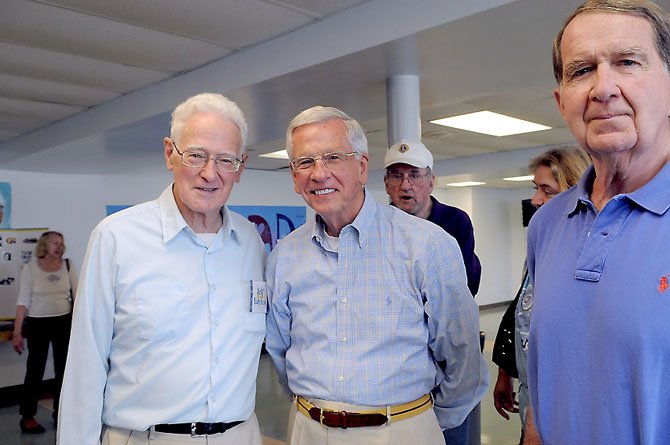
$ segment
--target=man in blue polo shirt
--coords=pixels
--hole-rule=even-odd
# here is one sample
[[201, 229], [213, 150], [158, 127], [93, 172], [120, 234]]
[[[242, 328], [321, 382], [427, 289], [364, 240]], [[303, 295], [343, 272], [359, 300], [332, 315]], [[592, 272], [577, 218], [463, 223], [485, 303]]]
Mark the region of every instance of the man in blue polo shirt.
[[528, 243], [528, 267], [534, 286], [535, 297], [529, 344], [529, 384], [533, 414], [528, 426], [537, 428], [527, 435], [526, 444], [634, 444], [657, 445], [670, 443], [670, 290], [667, 285], [670, 274], [670, 141], [670, 20], [666, 12], [648, 0], [602, 0], [585, 2], [569, 18], [554, 42], [554, 70], [558, 85], [555, 94], [559, 109], [578, 142], [592, 157], [594, 166], [586, 172], [577, 186], [556, 197], [540, 209], [531, 222]]

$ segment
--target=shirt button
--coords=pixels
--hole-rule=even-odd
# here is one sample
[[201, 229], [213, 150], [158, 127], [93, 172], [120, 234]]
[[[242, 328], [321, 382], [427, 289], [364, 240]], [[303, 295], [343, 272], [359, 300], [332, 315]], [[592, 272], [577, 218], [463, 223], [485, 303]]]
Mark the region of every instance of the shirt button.
[[341, 299], [341, 302], [345, 304], [348, 302], [348, 299], [345, 297]]
[[342, 374], [340, 377], [339, 375], [339, 380], [340, 382], [344, 381], [344, 377]]
[[215, 326], [219, 326], [219, 321], [217, 320], [215, 321], [214, 322]]
[[342, 337], [342, 342], [346, 342], [347, 340], [347, 338], [346, 337]]

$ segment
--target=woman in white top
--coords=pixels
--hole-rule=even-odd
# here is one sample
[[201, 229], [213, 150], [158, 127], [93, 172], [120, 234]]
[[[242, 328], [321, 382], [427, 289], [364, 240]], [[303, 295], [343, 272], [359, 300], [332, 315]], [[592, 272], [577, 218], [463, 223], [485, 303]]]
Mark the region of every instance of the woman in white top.
[[27, 368], [20, 407], [21, 420], [19, 424], [23, 433], [34, 434], [44, 433], [45, 429], [35, 419], [41, 384], [45, 369], [50, 343], [53, 350], [55, 381], [53, 390], [54, 424], [56, 425], [59, 399], [68, 348], [74, 292], [76, 288], [76, 276], [69, 261], [62, 258], [65, 248], [62, 234], [54, 231], [49, 231], [42, 234], [37, 244], [34, 259], [24, 266], [21, 272], [13, 338], [13, 346], [18, 355], [24, 351], [24, 334], [27, 340], [28, 355]]

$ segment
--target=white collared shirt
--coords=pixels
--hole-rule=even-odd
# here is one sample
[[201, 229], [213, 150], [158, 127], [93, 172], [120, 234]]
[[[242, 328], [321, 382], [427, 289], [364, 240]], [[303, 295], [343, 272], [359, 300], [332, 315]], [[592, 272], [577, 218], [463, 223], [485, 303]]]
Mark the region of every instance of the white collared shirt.
[[175, 203], [171, 186], [157, 200], [138, 205], [105, 218], [92, 232], [82, 270], [75, 307], [71, 341], [61, 398], [58, 441], [62, 445], [99, 443], [102, 424], [133, 430], [145, 430], [154, 424], [193, 422], [228, 422], [248, 419], [253, 412], [255, 400], [255, 384], [261, 346], [265, 331], [265, 313], [250, 313], [250, 280], [263, 280], [265, 248], [253, 224], [226, 208], [222, 212], [224, 223], [208, 247], [186, 224]]

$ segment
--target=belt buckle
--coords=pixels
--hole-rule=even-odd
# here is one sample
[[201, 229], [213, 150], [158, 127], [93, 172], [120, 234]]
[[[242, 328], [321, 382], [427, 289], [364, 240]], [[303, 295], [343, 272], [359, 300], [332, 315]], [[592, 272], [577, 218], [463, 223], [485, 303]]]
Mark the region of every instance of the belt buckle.
[[191, 424], [191, 437], [193, 438], [198, 437], [198, 434], [196, 432], [196, 424], [197, 423], [193, 422]]
[[342, 429], [347, 429], [346, 421], [347, 413], [346, 411], [340, 411], [328, 410], [320, 409], [320, 414], [319, 421], [321, 425], [327, 427], [332, 427], [329, 425], [325, 425], [324, 422], [324, 413], [326, 412], [332, 414], [334, 414], [340, 417], [340, 424], [338, 427]]

